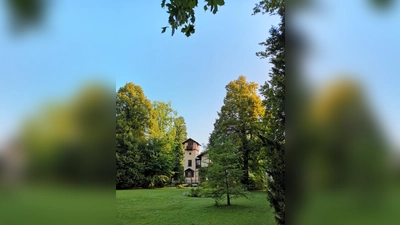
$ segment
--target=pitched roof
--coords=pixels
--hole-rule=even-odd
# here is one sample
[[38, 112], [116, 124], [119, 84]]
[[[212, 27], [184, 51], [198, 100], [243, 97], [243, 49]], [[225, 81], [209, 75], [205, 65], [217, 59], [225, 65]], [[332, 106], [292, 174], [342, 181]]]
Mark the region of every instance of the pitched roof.
[[190, 138], [188, 139], [181, 144], [185, 144], [187, 142], [192, 141], [196, 143], [200, 146], [201, 146], [201, 144], [194, 140]]
[[207, 150], [202, 152], [196, 157], [199, 158], [200, 158], [204, 155], [208, 154], [208, 151]]

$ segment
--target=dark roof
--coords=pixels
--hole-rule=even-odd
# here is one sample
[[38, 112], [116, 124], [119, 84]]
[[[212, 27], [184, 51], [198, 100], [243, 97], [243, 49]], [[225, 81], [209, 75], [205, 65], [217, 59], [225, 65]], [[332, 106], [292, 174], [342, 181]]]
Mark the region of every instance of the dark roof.
[[208, 154], [208, 151], [204, 151], [200, 153], [197, 157], [197, 158], [201, 158], [203, 155]]
[[188, 139], [181, 144], [183, 144], [189, 141], [192, 141], [196, 143], [200, 146], [201, 146], [201, 144], [194, 140], [190, 138]]

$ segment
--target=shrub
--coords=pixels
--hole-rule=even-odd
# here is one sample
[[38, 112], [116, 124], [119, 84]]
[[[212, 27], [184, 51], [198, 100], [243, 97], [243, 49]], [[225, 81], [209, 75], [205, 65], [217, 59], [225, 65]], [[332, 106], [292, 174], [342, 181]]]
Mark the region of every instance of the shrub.
[[200, 197], [200, 190], [201, 192], [200, 188], [191, 188], [191, 194], [190, 192], [191, 196], [192, 197]]
[[200, 188], [192, 188], [191, 187], [190, 192], [185, 192], [184, 195], [190, 197], [201, 197], [202, 195], [202, 189]]
[[203, 188], [207, 187], [208, 183], [207, 181], [203, 181], [205, 182], [201, 182], [200, 187], [204, 187]]
[[265, 188], [266, 182], [266, 178], [264, 176], [260, 175], [249, 174], [249, 183], [248, 190], [264, 190]]
[[176, 186], [176, 188], [181, 189], [185, 188], [184, 187], [182, 184], [180, 184]]
[[201, 190], [201, 198], [212, 198], [216, 196], [212, 193], [213, 191], [213, 189], [203, 188]]

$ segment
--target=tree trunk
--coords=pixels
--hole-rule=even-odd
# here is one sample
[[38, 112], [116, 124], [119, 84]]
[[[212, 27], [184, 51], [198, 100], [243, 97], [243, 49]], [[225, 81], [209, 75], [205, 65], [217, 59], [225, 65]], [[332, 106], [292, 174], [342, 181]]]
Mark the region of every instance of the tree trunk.
[[228, 175], [229, 175], [227, 172], [227, 170], [225, 170], [225, 181], [226, 189], [227, 201], [227, 205], [230, 206], [230, 202], [229, 189]]

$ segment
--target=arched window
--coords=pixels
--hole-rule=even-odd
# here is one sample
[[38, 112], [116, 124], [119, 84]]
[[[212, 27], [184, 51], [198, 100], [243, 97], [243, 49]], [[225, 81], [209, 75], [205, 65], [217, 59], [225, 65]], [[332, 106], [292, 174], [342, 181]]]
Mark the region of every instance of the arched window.
[[189, 169], [188, 168], [185, 172], [185, 177], [193, 177], [193, 170]]

